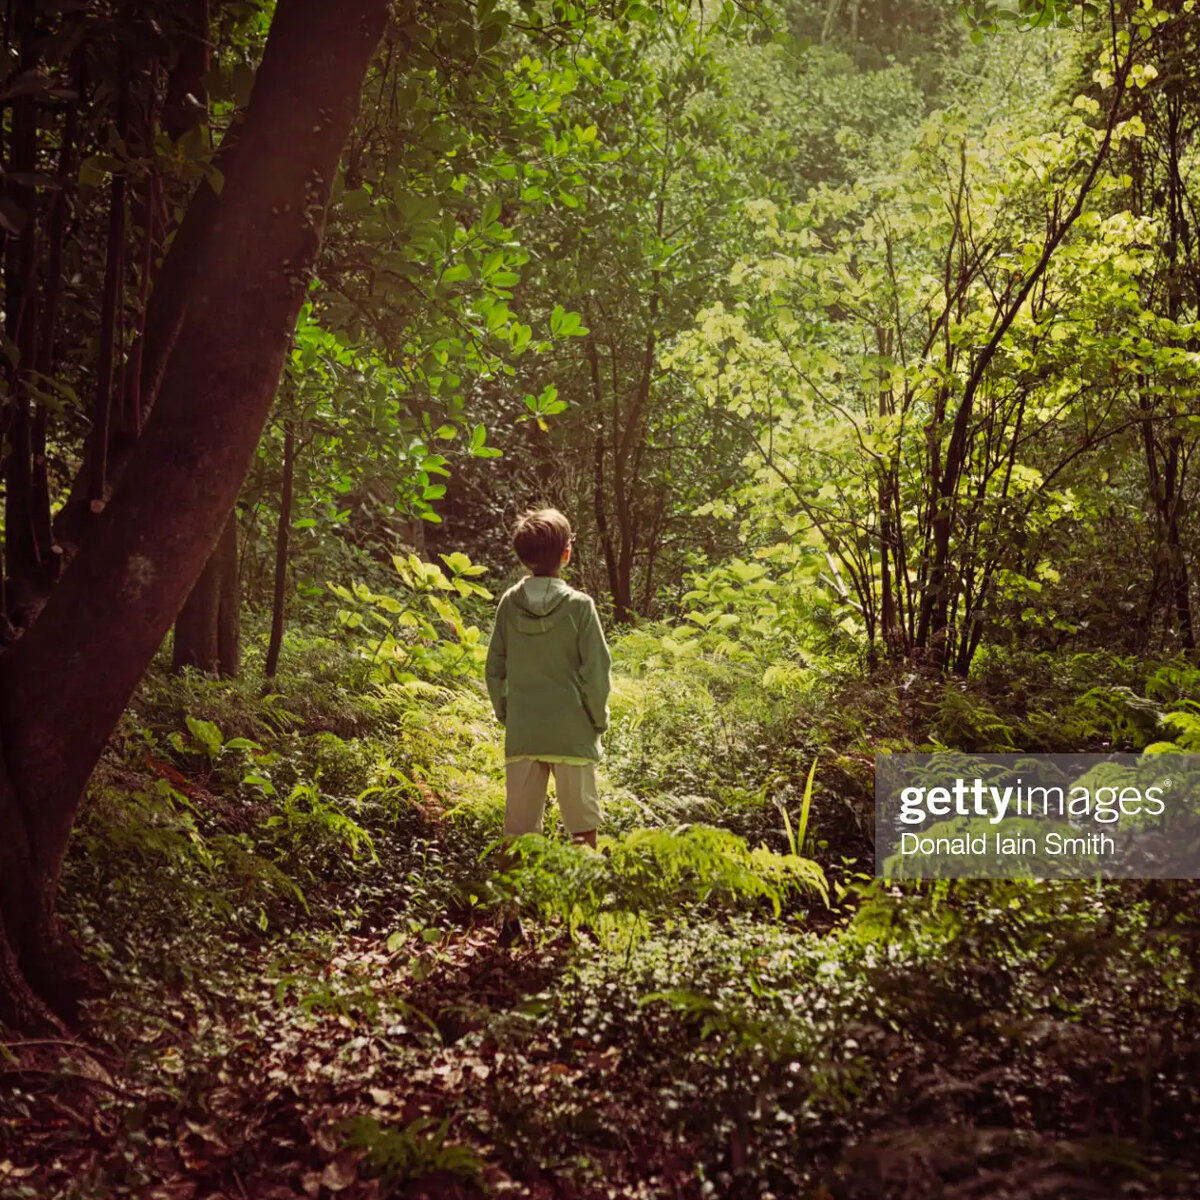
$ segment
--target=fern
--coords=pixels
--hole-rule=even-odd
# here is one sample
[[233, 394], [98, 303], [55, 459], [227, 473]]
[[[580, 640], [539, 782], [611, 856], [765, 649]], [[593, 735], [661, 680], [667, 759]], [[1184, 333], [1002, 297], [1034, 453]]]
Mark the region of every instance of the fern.
[[1151, 673], [1146, 682], [1144, 690], [1147, 697], [1168, 702], [1178, 702], [1200, 694], [1200, 669], [1188, 663], [1178, 663], [1161, 665]]
[[706, 825], [685, 825], [672, 828], [636, 829], [619, 839], [605, 839], [605, 855], [531, 834], [517, 839], [510, 846], [516, 864], [502, 877], [501, 886], [517, 896], [527, 907], [545, 917], [560, 917], [574, 928], [586, 922], [598, 931], [625, 939], [643, 935], [652, 917], [668, 919], [697, 908], [732, 909], [765, 902], [778, 917], [787, 898], [797, 894], [817, 894], [828, 903], [828, 886], [819, 864], [794, 854], [778, 855], [764, 846], [751, 850], [744, 840], [731, 832]]
[[944, 692], [939, 703], [937, 727], [938, 738], [946, 745], [965, 750], [1009, 749], [1014, 745], [1014, 728], [1005, 721], [985, 702], [950, 685]]
[[282, 828], [290, 842], [298, 846], [328, 843], [346, 848], [354, 859], [366, 857], [373, 861], [378, 861], [373, 841], [369, 833], [311, 783], [303, 782], [294, 786], [278, 812], [265, 822], [267, 828]]
[[1189, 752], [1200, 749], [1200, 714], [1190, 711], [1174, 711], [1164, 714], [1160, 719], [1160, 724], [1176, 731], [1174, 739], [1152, 743], [1145, 748], [1147, 753], [1178, 752]]
[[445, 1171], [477, 1183], [481, 1180], [483, 1162], [475, 1151], [467, 1146], [447, 1141], [451, 1117], [445, 1117], [438, 1123], [430, 1116], [420, 1117], [403, 1127], [387, 1126], [373, 1117], [361, 1116], [346, 1120], [339, 1126], [349, 1148], [366, 1150], [366, 1162], [377, 1172], [389, 1189], [404, 1183], [413, 1182], [434, 1171]]
[[1091, 719], [1095, 727], [1106, 733], [1114, 742], [1128, 744], [1139, 750], [1146, 746], [1163, 717], [1161, 706], [1154, 700], [1138, 695], [1131, 687], [1121, 685], [1093, 687], [1076, 702], [1077, 709]]

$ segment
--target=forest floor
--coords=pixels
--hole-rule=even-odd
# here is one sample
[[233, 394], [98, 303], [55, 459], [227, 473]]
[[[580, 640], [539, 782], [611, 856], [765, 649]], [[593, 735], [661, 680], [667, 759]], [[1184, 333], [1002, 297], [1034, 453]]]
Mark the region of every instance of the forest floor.
[[[496, 873], [501, 751], [478, 686], [377, 688], [352, 683], [341, 652], [318, 645], [277, 691], [151, 676], [98, 777], [64, 880], [63, 911], [112, 993], [91, 1003], [78, 1042], [0, 1038], [0, 1197], [290, 1198], [295, 1197], [810, 1197], [814, 1200], [944, 1197], [1189, 1197], [1200, 1195], [1200, 1050], [1196, 1037], [1196, 896], [1187, 884], [999, 883], [895, 889], [868, 879], [869, 743], [996, 738], [997, 721], [1028, 743], [1041, 718], [1009, 678], [1007, 712], [987, 692], [876, 676], [766, 695], [761, 671], [724, 662], [683, 677], [645, 668], [646, 643], [623, 646], [608, 764], [606, 852], [598, 857], [565, 844], [557, 827], [505, 881]], [[819, 782], [805, 846], [830, 881], [829, 904], [791, 862], [779, 805], [795, 806], [814, 752]], [[1060, 671], [1059, 713], [1111, 735], [1111, 706], [1079, 704], [1096, 663]], [[495, 910], [502, 895], [517, 895], [526, 913], [527, 942], [501, 947]]]

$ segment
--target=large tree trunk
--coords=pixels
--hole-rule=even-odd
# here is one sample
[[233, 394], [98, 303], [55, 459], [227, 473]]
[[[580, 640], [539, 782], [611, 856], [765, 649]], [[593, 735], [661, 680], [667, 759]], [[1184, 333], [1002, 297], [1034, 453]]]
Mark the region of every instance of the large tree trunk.
[[115, 491], [36, 619], [0, 662], [0, 716], [8, 791], [0, 849], [0, 917], [21, 970], [41, 996], [60, 1001], [59, 937], [54, 916], [54, 893], [81, 793], [123, 709], [205, 564], [240, 488], [273, 400], [286, 352], [321, 241], [328, 190], [354, 116], [365, 71], [385, 20], [388, 0], [279, 0], [242, 133], [190, 288], [186, 316], [166, 365], [161, 393]]

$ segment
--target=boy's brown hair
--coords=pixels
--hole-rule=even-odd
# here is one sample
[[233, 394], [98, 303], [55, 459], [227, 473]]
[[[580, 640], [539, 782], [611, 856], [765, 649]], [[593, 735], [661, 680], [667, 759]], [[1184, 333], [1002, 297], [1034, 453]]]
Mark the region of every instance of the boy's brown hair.
[[518, 559], [535, 575], [546, 576], [555, 574], [561, 568], [563, 555], [573, 539], [570, 523], [563, 513], [553, 507], [524, 512], [517, 520], [512, 530], [512, 544]]

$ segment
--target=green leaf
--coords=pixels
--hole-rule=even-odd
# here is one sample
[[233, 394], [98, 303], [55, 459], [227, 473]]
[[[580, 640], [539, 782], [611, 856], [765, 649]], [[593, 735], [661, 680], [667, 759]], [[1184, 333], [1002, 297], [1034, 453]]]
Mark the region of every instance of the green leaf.
[[192, 736], [203, 745], [206, 752], [210, 757], [216, 757], [221, 751], [223, 744], [223, 736], [216, 725], [208, 721], [187, 716], [185, 720], [188, 729]]
[[225, 742], [224, 747], [226, 749], [257, 750], [261, 749], [261, 744], [250, 739], [239, 737], [234, 737]]
[[507, 13], [494, 13], [479, 31], [479, 53], [486, 53], [497, 45], [503, 37], [507, 24]]
[[806, 780], [800, 816], [797, 827], [796, 846], [792, 853], [800, 853], [803, 848], [804, 840], [809, 820], [815, 774], [819, 758], [815, 756]]

